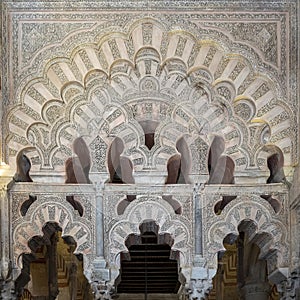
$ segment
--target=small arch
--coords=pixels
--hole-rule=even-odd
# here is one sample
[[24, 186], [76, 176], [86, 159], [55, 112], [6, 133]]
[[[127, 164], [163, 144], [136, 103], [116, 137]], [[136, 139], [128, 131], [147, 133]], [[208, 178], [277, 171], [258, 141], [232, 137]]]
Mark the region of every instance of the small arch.
[[22, 216], [25, 216], [29, 208], [37, 199], [37, 197], [33, 195], [29, 194], [29, 196], [27, 200], [23, 202], [22, 206], [21, 204], [20, 212]]
[[219, 215], [228, 204], [238, 196], [232, 195], [234, 196], [222, 196], [222, 200], [219, 201], [215, 204], [214, 209], [215, 214]]
[[77, 201], [73, 195], [68, 195], [70, 196], [66, 196], [66, 201], [70, 203], [74, 209], [75, 211], [76, 209], [81, 217], [82, 217], [84, 212], [84, 209], [80, 202], [78, 200]]
[[273, 195], [261, 195], [261, 198], [265, 200], [271, 205], [274, 210], [275, 213], [279, 213], [281, 211], [282, 207], [282, 205], [280, 201], [273, 197], [271, 196]]
[[156, 128], [159, 124], [159, 122], [151, 120], [145, 120], [143, 121], [139, 121], [139, 123], [141, 126], [144, 132], [145, 144], [148, 149], [151, 150], [155, 144], [155, 138], [154, 140]]
[[179, 173], [178, 182], [176, 183], [184, 183], [182, 184], [190, 183], [189, 177], [188, 173], [189, 174], [191, 167], [191, 157], [189, 148], [185, 138], [183, 137], [182, 137], [177, 141], [176, 146], [176, 148], [178, 152], [179, 152], [181, 156], [181, 160]]
[[228, 156], [223, 154], [225, 149], [225, 142], [223, 138], [219, 136], [215, 136], [210, 147], [208, 159], [209, 180], [208, 183], [211, 184], [234, 184], [234, 173], [235, 165], [233, 160]]
[[[88, 282], [83, 273], [83, 258], [81, 254], [74, 254], [77, 244], [72, 236], [61, 236], [62, 228], [55, 222], [47, 222], [42, 229], [43, 236], [34, 236], [29, 240], [28, 245], [31, 250], [31, 254], [22, 254], [23, 267], [20, 276], [16, 279], [15, 289], [20, 297], [23, 293], [23, 289], [26, 284], [29, 283], [27, 288], [39, 297], [46, 297], [50, 299], [55, 299], [59, 295], [64, 295], [65, 298], [68, 293], [73, 300], [77, 297], [78, 293], [88, 295], [90, 294]], [[65, 283], [64, 285], [59, 284], [59, 278], [63, 279]]]
[[276, 152], [267, 157], [267, 165], [270, 172], [270, 175], [267, 180], [267, 183], [285, 183], [286, 179], [283, 168], [284, 166], [284, 157], [282, 151], [278, 148], [276, 146]]
[[[73, 148], [76, 155], [77, 153], [77, 157], [71, 157], [67, 159], [65, 163], [66, 177], [65, 183], [72, 184], [82, 184], [91, 183], [89, 178], [89, 174], [91, 166], [91, 159], [88, 147], [82, 137], [80, 137], [75, 139], [73, 143]], [[72, 195], [66, 196], [66, 201], [70, 203], [74, 209], [78, 211], [79, 214], [82, 218], [84, 211], [84, 209], [80, 202]]]
[[163, 195], [162, 198], [163, 199], [171, 205], [175, 213], [176, 214], [180, 214], [178, 215], [182, 214], [182, 207], [180, 203], [175, 199], [174, 199], [172, 195]]
[[122, 215], [129, 204], [136, 199], [136, 195], [127, 195], [125, 198], [120, 201], [117, 207], [117, 213], [118, 215]]
[[[215, 136], [211, 144], [208, 157], [208, 163], [209, 177], [208, 184], [234, 184], [235, 181], [234, 177], [234, 173], [235, 165], [233, 160], [228, 156], [223, 154], [225, 150], [225, 142], [222, 136]], [[222, 197], [222, 200], [216, 203], [214, 207], [214, 212], [219, 215], [225, 207], [237, 196], [234, 195], [227, 195]]]
[[85, 142], [82, 137], [79, 137], [74, 140], [73, 144], [73, 148], [75, 153], [78, 157], [70, 157], [66, 160], [65, 164], [66, 178], [65, 183], [91, 183], [89, 176], [90, 169], [91, 165], [91, 160], [89, 150]]
[[218, 291], [219, 295], [222, 299], [233, 298], [238, 299], [243, 295], [245, 287], [249, 287], [254, 283], [271, 289], [273, 287], [268, 278], [268, 259], [272, 260], [271, 256], [275, 249], [271, 249], [271, 245], [273, 241], [271, 234], [264, 232], [257, 232], [257, 225], [253, 220], [245, 219], [238, 224], [238, 233], [228, 233], [223, 240], [224, 250], [218, 252], [218, 266], [216, 275], [213, 279], [213, 285], [212, 294]]

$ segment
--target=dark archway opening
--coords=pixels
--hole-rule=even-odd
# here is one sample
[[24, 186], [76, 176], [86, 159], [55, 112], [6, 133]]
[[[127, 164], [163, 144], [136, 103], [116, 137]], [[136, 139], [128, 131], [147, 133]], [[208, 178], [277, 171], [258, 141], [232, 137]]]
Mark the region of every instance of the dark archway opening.
[[133, 172], [133, 165], [130, 159], [124, 156], [122, 156], [122, 153], [125, 147], [123, 142], [120, 138], [116, 137], [113, 141], [109, 149], [108, 156], [108, 167], [110, 175], [110, 179], [109, 181], [110, 183], [119, 184], [130, 184], [134, 183], [134, 179], [132, 174]]
[[[255, 241], [260, 241], [265, 240], [267, 245], [269, 237], [266, 233], [261, 233], [253, 234], [253, 222], [249, 220], [243, 220], [239, 226], [239, 234], [230, 234], [225, 237], [223, 243], [225, 250], [218, 252], [218, 267], [217, 272], [213, 280], [213, 289], [211, 290], [207, 300], [212, 300], [221, 299], [226, 300], [253, 299], [258, 299], [279, 300], [279, 295], [275, 284], [270, 283], [268, 277], [267, 260], [260, 258], [261, 250]], [[264, 287], [263, 291], [266, 292], [263, 296], [259, 293], [260, 287]], [[248, 293], [251, 289], [252, 284], [256, 287], [251, 291], [254, 293]]]
[[141, 126], [144, 132], [145, 145], [150, 151], [155, 144], [155, 133], [156, 129], [159, 124], [159, 122], [151, 120], [147, 120], [143, 121], [138, 122]]
[[[15, 289], [20, 300], [27, 299], [52, 300], [72, 299], [85, 300], [89, 300], [93, 299], [92, 293], [88, 282], [83, 273], [83, 258], [81, 254], [76, 255], [73, 253], [76, 248], [76, 241], [70, 236], [62, 237], [61, 229], [57, 223], [51, 222], [47, 222], [43, 228], [44, 236], [35, 236], [27, 243], [32, 251], [32, 254], [23, 254], [22, 258], [23, 262], [23, 267], [20, 275], [15, 282]], [[24, 297], [27, 295], [29, 298]]]
[[120, 276], [117, 281], [119, 281], [117, 288], [118, 294], [126, 293], [135, 294], [176, 294], [180, 287], [180, 283], [178, 279], [178, 267], [179, 253], [171, 250], [173, 240], [169, 234], [158, 235], [158, 225], [156, 225], [154, 221], [148, 221], [143, 223], [140, 227], [141, 234], [137, 235], [133, 234], [128, 237], [125, 243], [130, 253], [121, 253], [121, 265]]

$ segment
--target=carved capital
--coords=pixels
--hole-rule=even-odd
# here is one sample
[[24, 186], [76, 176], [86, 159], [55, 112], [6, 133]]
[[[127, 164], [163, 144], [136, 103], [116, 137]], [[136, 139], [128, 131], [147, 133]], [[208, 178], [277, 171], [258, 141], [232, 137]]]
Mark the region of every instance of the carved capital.
[[206, 299], [209, 293], [213, 286], [212, 281], [213, 276], [215, 275], [215, 271], [206, 268], [202, 266], [197, 266], [192, 268], [191, 277], [190, 281], [187, 288], [188, 299], [195, 300], [197, 300]]
[[14, 281], [10, 280], [12, 279], [6, 280], [5, 281], [2, 277], [0, 280], [0, 299], [9, 299], [14, 300], [18, 298], [17, 293], [15, 293], [14, 285]]
[[96, 282], [95, 280], [91, 285], [95, 300], [108, 300], [112, 299], [112, 295], [114, 294], [114, 290], [113, 286], [108, 283], [104, 281]]
[[277, 288], [280, 294], [281, 294], [281, 298], [279, 299], [283, 300], [300, 299], [300, 268], [296, 268], [291, 274], [288, 278], [277, 285]]
[[104, 258], [99, 257], [94, 260], [92, 265], [91, 280], [92, 281], [91, 285], [95, 300], [104, 299], [111, 299], [113, 292], [114, 294], [114, 289], [113, 285], [109, 283], [110, 281], [110, 271], [106, 266], [106, 262]]
[[204, 278], [206, 279], [191, 279], [191, 280], [188, 287], [187, 292], [189, 298], [187, 299], [196, 300], [202, 300], [206, 299], [209, 293], [213, 286], [212, 283], [212, 279], [208, 278]]

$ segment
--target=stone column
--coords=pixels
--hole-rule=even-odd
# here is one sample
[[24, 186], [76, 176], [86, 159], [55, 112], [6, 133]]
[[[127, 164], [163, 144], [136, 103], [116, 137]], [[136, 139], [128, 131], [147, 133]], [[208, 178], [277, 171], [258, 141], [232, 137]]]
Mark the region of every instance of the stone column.
[[296, 300], [300, 300], [300, 267], [299, 267], [293, 271], [287, 279], [283, 281], [279, 284], [277, 284], [277, 289], [281, 296], [280, 300], [290, 300], [294, 299]]
[[51, 244], [47, 246], [48, 262], [48, 278], [49, 296], [49, 300], [55, 300], [57, 296], [59, 293], [58, 285], [57, 270], [57, 232], [56, 232], [51, 236], [50, 240]]
[[109, 268], [107, 268], [107, 263], [104, 257], [104, 227], [103, 204], [103, 197], [104, 199], [103, 191], [104, 185], [98, 182], [96, 185], [96, 253], [97, 257], [93, 261], [90, 281], [95, 300], [102, 299], [111, 299], [112, 287], [109, 283], [111, 279], [111, 272]]
[[104, 238], [104, 233], [103, 206], [103, 184], [99, 183], [96, 183], [96, 253], [97, 257], [104, 257], [104, 242], [103, 244]]
[[194, 221], [195, 227], [194, 225], [195, 234], [194, 232], [195, 242], [195, 255], [202, 255], [203, 251], [202, 238], [202, 202], [201, 195], [199, 194], [203, 185], [196, 183], [193, 192], [194, 209], [195, 213], [195, 217]]

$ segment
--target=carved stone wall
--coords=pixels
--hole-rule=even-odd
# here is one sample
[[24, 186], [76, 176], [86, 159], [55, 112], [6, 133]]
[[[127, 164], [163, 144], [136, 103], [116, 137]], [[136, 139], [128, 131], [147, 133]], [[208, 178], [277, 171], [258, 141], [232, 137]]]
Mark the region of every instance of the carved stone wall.
[[[33, 1], [16, 1], [4, 0], [2, 4], [2, 43], [1, 104], [1, 156], [0, 177], [3, 181], [3, 192], [0, 197], [1, 239], [5, 242], [1, 248], [1, 282], [11, 260], [14, 281], [22, 268], [21, 255], [32, 251], [28, 242], [37, 236], [43, 237], [45, 224], [53, 222], [59, 225], [63, 236], [72, 236], [77, 244], [76, 252], [84, 255], [84, 274], [94, 288], [95, 299], [110, 298], [119, 272], [121, 252], [128, 251], [124, 242], [130, 234], [139, 234], [139, 225], [146, 220], [152, 220], [159, 226], [159, 234], [169, 234], [174, 241], [172, 249], [180, 252], [181, 294], [188, 298], [201, 299], [207, 296], [217, 269], [217, 254], [224, 249], [224, 238], [230, 234], [237, 235], [244, 229], [260, 250], [260, 259], [267, 260], [269, 280], [277, 284], [281, 283], [283, 295], [288, 289], [293, 265], [299, 258], [298, 236], [299, 226], [299, 170], [292, 174], [299, 161], [299, 49], [299, 3], [295, 0], [252, 1], [244, 0], [222, 1]], [[73, 142], [81, 136], [88, 148], [91, 159], [90, 174], [91, 184], [65, 184], [65, 162], [74, 155]], [[227, 184], [208, 184], [212, 166], [210, 157], [212, 142], [216, 136], [225, 141], [219, 156], [233, 161], [234, 180]], [[17, 169], [16, 158], [20, 152], [26, 153], [32, 163], [31, 174], [34, 183], [8, 183]], [[276, 153], [283, 156], [286, 179], [267, 184], [269, 173], [267, 158]], [[165, 184], [170, 171], [170, 160], [177, 157], [186, 184]], [[124, 165], [130, 182], [117, 178], [125, 184], [113, 184], [111, 170], [116, 171], [116, 177], [124, 175]], [[113, 143], [123, 144], [115, 161]], [[226, 161], [220, 169], [226, 171]], [[66, 201], [71, 195], [75, 202]]]
[[[185, 11], [165, 14], [159, 11], [110, 13], [104, 10], [87, 15], [82, 5], [82, 12], [74, 13], [66, 12], [55, 15], [55, 11], [18, 14], [19, 3], [5, 3], [6, 14], [13, 22], [4, 23], [4, 32], [17, 32], [8, 41], [13, 59], [7, 71], [12, 79], [10, 93], [5, 106], [5, 160], [14, 167], [16, 155], [20, 149], [29, 149], [36, 170], [48, 169], [61, 171], [65, 159], [72, 154], [71, 143], [77, 136], [84, 135], [92, 146], [94, 139], [101, 139], [102, 148], [94, 152], [98, 164], [94, 169], [104, 171], [104, 153], [111, 140], [111, 136], [120, 136], [124, 141], [126, 155], [131, 157], [136, 172], [148, 166], [163, 169], [169, 156], [175, 152], [174, 145], [177, 136], [186, 134], [190, 136], [189, 144], [202, 143], [209, 144], [209, 137], [214, 134], [224, 136], [226, 143], [226, 151], [234, 160], [238, 171], [253, 168], [266, 171], [266, 156], [277, 147], [283, 151], [286, 167], [298, 162], [298, 128], [295, 110], [298, 106], [289, 75], [294, 67], [287, 58], [295, 41], [287, 35], [288, 21], [296, 4], [291, 1], [287, 5], [291, 13], [269, 9], [271, 13], [263, 15], [259, 12], [208, 13], [200, 9], [192, 14]], [[160, 123], [156, 130], [155, 147], [150, 153], [145, 149], [141, 122], [151, 119]], [[61, 19], [65, 20], [62, 26], [56, 21]], [[193, 159], [197, 161], [197, 153], [192, 153]]]

